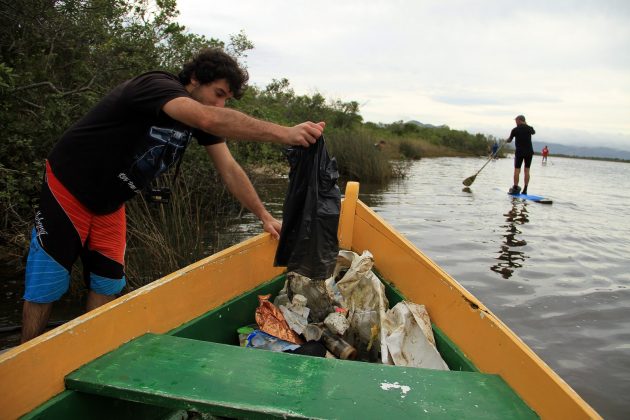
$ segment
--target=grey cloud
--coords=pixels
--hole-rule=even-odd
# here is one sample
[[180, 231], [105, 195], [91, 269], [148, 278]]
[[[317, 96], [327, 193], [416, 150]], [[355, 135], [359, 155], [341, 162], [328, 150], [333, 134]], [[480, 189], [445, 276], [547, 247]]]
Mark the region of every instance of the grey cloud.
[[514, 104], [545, 103], [557, 103], [562, 102], [560, 98], [553, 97], [546, 95], [522, 94], [524, 95], [482, 95], [462, 93], [456, 93], [454, 94], [435, 94], [428, 96], [434, 101], [451, 105], [462, 106], [482, 106], [486, 105], [493, 106], [513, 106]]

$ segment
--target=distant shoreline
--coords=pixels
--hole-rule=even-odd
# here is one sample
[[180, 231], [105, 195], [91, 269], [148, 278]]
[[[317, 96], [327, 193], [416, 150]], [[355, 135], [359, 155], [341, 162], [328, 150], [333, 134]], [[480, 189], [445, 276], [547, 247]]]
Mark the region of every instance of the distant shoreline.
[[[591, 157], [571, 155], [559, 154], [554, 154], [553, 157], [559, 157], [575, 159], [593, 160], [602, 161], [617, 162], [626, 163], [630, 163], [630, 160], [626, 159], [613, 158], [597, 157]], [[542, 156], [542, 154], [540, 153], [536, 153], [533, 155], [538, 156]]]

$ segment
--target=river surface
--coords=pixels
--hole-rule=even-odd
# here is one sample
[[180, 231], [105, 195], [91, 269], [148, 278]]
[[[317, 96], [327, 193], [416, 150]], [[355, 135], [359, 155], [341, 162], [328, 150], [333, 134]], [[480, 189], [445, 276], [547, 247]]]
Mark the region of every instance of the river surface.
[[[477, 172], [487, 160], [479, 158], [444, 158], [424, 159], [413, 164], [406, 178], [383, 187], [361, 184], [360, 198], [480, 300], [520, 337], [553, 369], [605, 418], [614, 419], [630, 418], [630, 232], [628, 216], [630, 181], [630, 164], [551, 157], [546, 165], [542, 165], [538, 156], [533, 161], [529, 193], [544, 196], [554, 201], [549, 205], [515, 199], [506, 194], [512, 179], [512, 159], [501, 159], [490, 162], [477, 177], [469, 190], [465, 190], [461, 181]], [[18, 280], [3, 283], [0, 324], [11, 325], [19, 322], [18, 291], [22, 287]], [[257, 184], [261, 196], [276, 217], [280, 218], [287, 180], [275, 180]], [[218, 233], [214, 243], [227, 246], [260, 232], [260, 225], [247, 216], [228, 231]], [[72, 315], [74, 308], [65, 313], [56, 307], [53, 317], [59, 319]]]
[[364, 190], [360, 197], [497, 315], [590, 404], [606, 418], [630, 418], [630, 261], [630, 222], [628, 218], [630, 202], [630, 164], [553, 157], [544, 167], [535, 156], [528, 193], [552, 198], [554, 204], [548, 205], [514, 199], [505, 193], [511, 184], [512, 159], [502, 159], [489, 163], [477, 177], [469, 192], [463, 191], [462, 181], [477, 172], [486, 160], [453, 158], [424, 159], [413, 165], [409, 178], [382, 191]]

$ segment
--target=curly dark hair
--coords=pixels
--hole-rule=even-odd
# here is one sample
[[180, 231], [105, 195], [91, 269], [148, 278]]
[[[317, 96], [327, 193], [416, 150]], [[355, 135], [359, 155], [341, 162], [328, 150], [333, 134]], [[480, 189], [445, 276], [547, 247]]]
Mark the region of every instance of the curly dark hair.
[[202, 84], [210, 83], [216, 80], [222, 79], [226, 79], [234, 98], [239, 99], [242, 97], [247, 87], [249, 76], [246, 70], [241, 67], [235, 59], [219, 48], [204, 48], [197, 53], [191, 60], [184, 64], [182, 69], [178, 76], [181, 83], [185, 85], [189, 84], [193, 75]]

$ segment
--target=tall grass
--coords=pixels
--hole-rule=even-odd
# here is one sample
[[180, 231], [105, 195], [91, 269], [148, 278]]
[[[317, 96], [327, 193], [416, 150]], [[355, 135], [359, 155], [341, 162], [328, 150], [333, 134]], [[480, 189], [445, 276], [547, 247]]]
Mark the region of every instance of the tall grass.
[[399, 150], [401, 155], [408, 159], [417, 160], [421, 158], [422, 156], [421, 148], [418, 144], [408, 140], [401, 140], [399, 144]]
[[200, 165], [195, 162], [189, 162], [175, 182], [170, 178], [164, 177], [160, 186], [170, 188], [172, 192], [170, 202], [163, 204], [151, 203], [141, 196], [127, 203], [128, 239], [126, 266], [127, 279], [131, 289], [139, 287], [215, 252], [211, 238], [216, 230], [227, 225], [231, 216], [239, 213], [241, 209], [239, 204], [233, 199], [207, 161]]
[[354, 180], [372, 183], [383, 183], [389, 181], [394, 175], [393, 169], [390, 163], [388, 154], [375, 146], [379, 141], [371, 132], [361, 129], [356, 130], [331, 130], [326, 137], [328, 141], [327, 145], [330, 154], [337, 159], [340, 175], [349, 179]]
[[200, 207], [194, 197], [180, 197], [180, 193], [185, 192], [185, 187], [179, 183], [174, 192], [178, 197], [173, 199], [167, 204], [149, 204], [143, 197], [139, 197], [135, 200], [131, 201], [127, 207], [128, 229], [128, 240], [126, 272], [130, 287], [135, 288], [175, 270], [204, 255], [203, 246], [204, 241], [201, 220]]
[[457, 156], [461, 156], [462, 152], [447, 147], [440, 144], [435, 144], [428, 140], [417, 137], [396, 137], [388, 139], [388, 145], [389, 143], [394, 150], [397, 144], [399, 155], [393, 158], [400, 158], [416, 160], [422, 158], [439, 157], [443, 157], [447, 156], [452, 157]]

